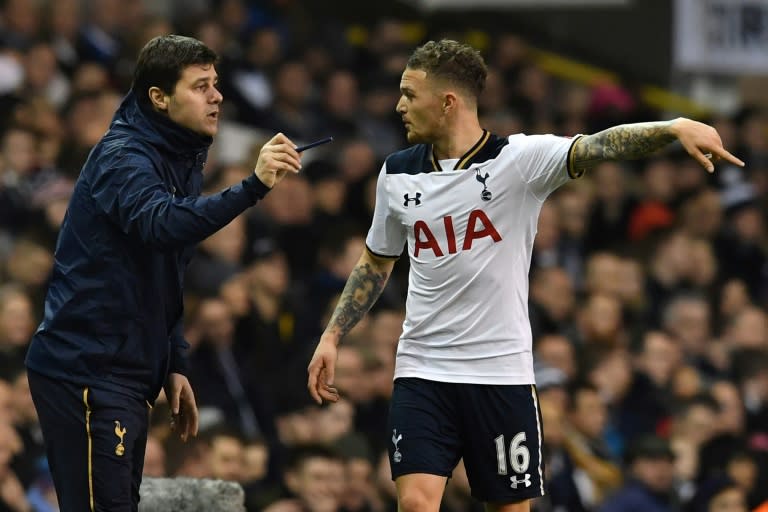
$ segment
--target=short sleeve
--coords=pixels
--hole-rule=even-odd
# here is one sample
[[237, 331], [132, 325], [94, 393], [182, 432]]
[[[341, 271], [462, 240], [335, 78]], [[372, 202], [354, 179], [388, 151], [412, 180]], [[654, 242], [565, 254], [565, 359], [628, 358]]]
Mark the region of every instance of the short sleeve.
[[377, 181], [375, 207], [372, 222], [366, 240], [367, 249], [377, 256], [397, 258], [401, 254], [406, 241], [406, 233], [404, 227], [391, 210], [388, 191], [388, 180], [386, 170], [386, 163], [381, 170]]
[[521, 168], [526, 181], [535, 197], [542, 201], [555, 190], [575, 176], [571, 176], [568, 169], [569, 154], [573, 144], [579, 137], [570, 138], [551, 135], [534, 135], [525, 137], [525, 145], [521, 157]]

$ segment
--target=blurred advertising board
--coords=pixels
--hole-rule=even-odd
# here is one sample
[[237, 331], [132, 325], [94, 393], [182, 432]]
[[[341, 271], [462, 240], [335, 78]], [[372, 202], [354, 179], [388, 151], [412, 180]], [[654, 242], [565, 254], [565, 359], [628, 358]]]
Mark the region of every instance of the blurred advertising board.
[[708, 72], [728, 74], [768, 74], [768, 0], [676, 0], [673, 21], [673, 44], [674, 64], [679, 71]]

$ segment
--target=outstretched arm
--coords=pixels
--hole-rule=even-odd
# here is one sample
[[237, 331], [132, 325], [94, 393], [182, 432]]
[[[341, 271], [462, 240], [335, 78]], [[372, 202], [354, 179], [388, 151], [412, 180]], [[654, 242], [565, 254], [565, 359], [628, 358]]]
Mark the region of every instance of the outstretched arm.
[[333, 386], [338, 343], [365, 315], [380, 296], [388, 280], [394, 266], [395, 259], [378, 257], [366, 249], [363, 253], [349, 277], [329, 323], [321, 337], [308, 369], [308, 389], [313, 398], [320, 404], [323, 400], [334, 401], [338, 400], [338, 393]]
[[191, 244], [198, 243], [226, 225], [234, 218], [256, 203], [289, 172], [298, 173], [301, 166], [300, 158], [293, 143], [284, 134], [277, 134], [262, 146], [253, 175], [221, 192], [205, 196], [176, 197], [159, 175], [154, 161], [145, 155], [103, 154], [99, 161], [101, 170], [94, 174], [89, 184], [91, 193], [97, 207], [105, 214], [125, 233], [136, 237], [148, 246], [162, 250], [172, 250]]
[[719, 135], [715, 129], [705, 124], [684, 118], [669, 121], [629, 124], [612, 127], [595, 134], [582, 137], [575, 142], [570, 155], [569, 166], [574, 176], [578, 176], [601, 162], [611, 160], [628, 160], [646, 157], [678, 139], [687, 152], [709, 172], [714, 172], [713, 161], [724, 159], [741, 167], [745, 164], [726, 150], [723, 146]]

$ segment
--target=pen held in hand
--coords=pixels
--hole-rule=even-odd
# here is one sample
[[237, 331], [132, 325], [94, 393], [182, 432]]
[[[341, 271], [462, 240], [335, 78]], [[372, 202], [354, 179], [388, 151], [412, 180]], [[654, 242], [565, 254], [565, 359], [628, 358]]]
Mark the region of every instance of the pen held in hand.
[[297, 147], [295, 150], [300, 153], [301, 152], [315, 147], [321, 145], [332, 142], [334, 137], [327, 137], [317, 141], [301, 146]]

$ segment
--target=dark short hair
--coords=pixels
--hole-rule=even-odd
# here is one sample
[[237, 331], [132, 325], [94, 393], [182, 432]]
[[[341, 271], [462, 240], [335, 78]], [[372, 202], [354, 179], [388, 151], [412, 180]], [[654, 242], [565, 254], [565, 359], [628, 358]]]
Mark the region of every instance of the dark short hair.
[[649, 459], [656, 460], [663, 459], [672, 461], [675, 459], [675, 455], [668, 441], [658, 436], [650, 434], [643, 434], [632, 440], [629, 444], [624, 454], [624, 461], [625, 465], [630, 465], [640, 459]]
[[577, 401], [582, 392], [599, 394], [599, 390], [595, 384], [583, 379], [578, 379], [568, 385], [567, 392], [568, 390], [569, 404], [569, 410], [572, 411], [576, 410]]
[[218, 60], [216, 53], [199, 40], [193, 38], [177, 35], [165, 35], [153, 38], [143, 47], [139, 54], [134, 74], [132, 88], [140, 100], [148, 101], [148, 90], [152, 87], [157, 87], [167, 94], [171, 94], [180, 78], [184, 69], [191, 65], [215, 64]]
[[299, 471], [302, 467], [309, 459], [318, 458], [334, 461], [340, 461], [343, 459], [339, 452], [331, 447], [319, 444], [312, 443], [294, 446], [287, 454], [286, 467], [289, 471]]
[[408, 68], [426, 71], [427, 76], [445, 80], [452, 84], [460, 87], [477, 99], [484, 88], [487, 72], [487, 67], [479, 51], [469, 45], [446, 39], [436, 41], [430, 41], [417, 48], [410, 57], [407, 64]]

